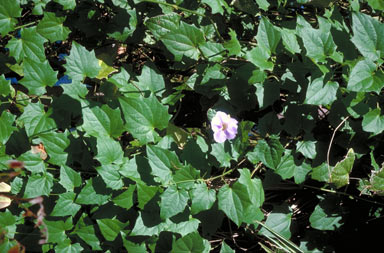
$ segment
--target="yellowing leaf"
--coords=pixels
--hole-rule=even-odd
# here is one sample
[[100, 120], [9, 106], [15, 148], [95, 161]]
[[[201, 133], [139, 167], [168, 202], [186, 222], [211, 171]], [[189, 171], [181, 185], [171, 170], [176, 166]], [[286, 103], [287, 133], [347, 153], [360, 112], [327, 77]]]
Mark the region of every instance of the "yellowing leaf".
[[106, 64], [104, 61], [100, 60], [99, 59], [98, 63], [101, 68], [96, 78], [100, 79], [107, 78], [108, 78], [109, 75], [113, 73], [118, 72], [118, 70]]

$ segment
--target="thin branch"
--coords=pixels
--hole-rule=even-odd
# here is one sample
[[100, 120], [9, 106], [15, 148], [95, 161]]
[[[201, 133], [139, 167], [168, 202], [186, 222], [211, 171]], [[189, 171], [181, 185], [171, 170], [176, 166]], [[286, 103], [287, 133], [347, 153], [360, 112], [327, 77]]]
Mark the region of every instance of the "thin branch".
[[345, 119], [343, 119], [341, 123], [335, 128], [333, 133], [331, 139], [328, 149], [327, 154], [327, 162], [329, 175], [329, 179], [331, 178], [330, 161], [330, 152], [335, 135], [337, 131], [346, 121], [347, 119], [348, 121], [349, 117], [348, 115]]

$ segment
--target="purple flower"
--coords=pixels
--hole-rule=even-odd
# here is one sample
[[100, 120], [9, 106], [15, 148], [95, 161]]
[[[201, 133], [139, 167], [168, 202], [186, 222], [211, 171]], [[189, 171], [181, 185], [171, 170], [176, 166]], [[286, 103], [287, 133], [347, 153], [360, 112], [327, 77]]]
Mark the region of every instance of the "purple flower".
[[235, 138], [237, 133], [238, 123], [238, 121], [230, 117], [230, 115], [220, 111], [218, 111], [211, 121], [211, 127], [214, 133], [214, 138], [216, 142], [221, 143], [225, 142], [226, 139], [230, 140]]

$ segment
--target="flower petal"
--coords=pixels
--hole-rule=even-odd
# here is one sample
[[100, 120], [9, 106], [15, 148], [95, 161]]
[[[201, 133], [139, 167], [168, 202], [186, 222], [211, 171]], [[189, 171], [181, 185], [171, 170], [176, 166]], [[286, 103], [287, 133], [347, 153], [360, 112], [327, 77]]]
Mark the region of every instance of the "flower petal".
[[227, 138], [226, 133], [225, 135], [224, 131], [217, 131], [219, 132], [215, 132], [214, 135], [214, 140], [219, 143], [221, 143], [225, 142], [225, 141]]
[[219, 117], [217, 113], [212, 119], [211, 123], [211, 127], [214, 132], [220, 131], [222, 129], [223, 125], [222, 121], [220, 117], [220, 115]]
[[226, 130], [227, 131], [224, 131], [225, 134], [227, 139], [230, 140], [234, 139], [236, 136], [237, 132], [234, 132]]

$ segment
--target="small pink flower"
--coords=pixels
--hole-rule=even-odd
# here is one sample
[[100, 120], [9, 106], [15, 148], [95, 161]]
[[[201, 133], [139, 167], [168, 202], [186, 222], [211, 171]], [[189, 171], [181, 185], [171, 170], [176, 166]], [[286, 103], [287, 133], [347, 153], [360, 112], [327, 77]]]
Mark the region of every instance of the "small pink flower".
[[216, 142], [221, 143], [225, 142], [226, 139], [230, 140], [235, 138], [237, 133], [238, 123], [238, 121], [230, 117], [230, 115], [220, 111], [218, 111], [211, 121], [211, 127], [214, 133], [214, 138]]

